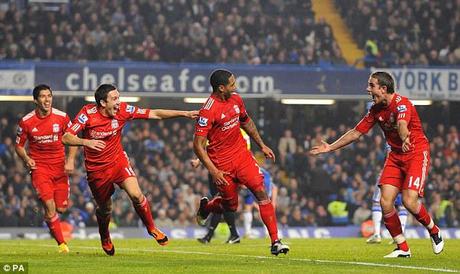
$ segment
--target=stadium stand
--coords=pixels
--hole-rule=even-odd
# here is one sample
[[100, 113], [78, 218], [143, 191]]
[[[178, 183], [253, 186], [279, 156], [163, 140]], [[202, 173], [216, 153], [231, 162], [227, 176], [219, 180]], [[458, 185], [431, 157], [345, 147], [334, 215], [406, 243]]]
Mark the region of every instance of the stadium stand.
[[144, 1], [71, 1], [70, 5], [62, 5], [58, 11], [49, 11], [38, 5], [28, 5], [22, 10], [11, 4], [6, 11], [0, 11], [0, 59], [65, 60], [116, 60], [211, 63], [273, 64], [318, 64], [323, 62], [327, 64], [345, 64], [340, 48], [334, 39], [329, 25], [323, 21], [316, 22], [310, 1], [293, 0], [281, 1], [240, 0], [234, 5], [227, 1]]
[[366, 56], [363, 60], [366, 66], [386, 67], [412, 65], [436, 66], [447, 65], [460, 65], [460, 37], [457, 30], [460, 26], [459, 15], [460, 17], [459, 2], [454, 0], [440, 1], [426, 1], [422, 0], [412, 1], [404, 1], [382, 0], [376, 1], [356, 0], [336, 0], [335, 2], [353, 33], [355, 38], [361, 47], [366, 50]]

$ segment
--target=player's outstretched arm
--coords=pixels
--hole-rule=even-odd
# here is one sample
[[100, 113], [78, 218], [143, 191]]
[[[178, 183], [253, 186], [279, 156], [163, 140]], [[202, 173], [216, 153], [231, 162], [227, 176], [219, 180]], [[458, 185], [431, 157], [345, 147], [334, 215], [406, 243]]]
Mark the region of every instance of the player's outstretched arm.
[[62, 139], [62, 143], [66, 145], [75, 146], [85, 146], [92, 149], [99, 151], [102, 151], [105, 147], [106, 145], [104, 141], [100, 140], [85, 139], [79, 138], [79, 137], [68, 132], [67, 132], [63, 135]]
[[224, 176], [225, 175], [230, 173], [226, 172], [225, 172], [218, 169], [217, 168], [213, 163], [207, 154], [206, 149], [207, 138], [202, 136], [195, 135], [194, 139], [193, 144], [194, 151], [197, 156], [201, 162], [208, 170], [214, 181], [216, 185], [228, 185], [228, 183]]
[[15, 145], [15, 150], [17, 154], [23, 161], [28, 168], [32, 170], [32, 169], [36, 169], [36, 164], [34, 160], [28, 156], [28, 155], [24, 147], [19, 145]]
[[151, 109], [149, 113], [149, 119], [165, 119], [179, 117], [183, 117], [192, 119], [196, 119], [198, 116], [199, 111], [184, 111], [178, 110], [158, 109]]
[[325, 153], [339, 149], [353, 142], [361, 137], [362, 133], [358, 131], [355, 129], [351, 129], [343, 135], [337, 140], [334, 143], [330, 144], [324, 141], [319, 145], [314, 147], [310, 150], [310, 154], [315, 155]]
[[248, 120], [245, 124], [241, 124], [241, 128], [243, 128], [243, 129], [260, 148], [264, 154], [267, 159], [271, 159], [275, 162], [275, 155], [273, 151], [267, 146], [264, 143], [260, 135], [254, 122], [248, 116]]

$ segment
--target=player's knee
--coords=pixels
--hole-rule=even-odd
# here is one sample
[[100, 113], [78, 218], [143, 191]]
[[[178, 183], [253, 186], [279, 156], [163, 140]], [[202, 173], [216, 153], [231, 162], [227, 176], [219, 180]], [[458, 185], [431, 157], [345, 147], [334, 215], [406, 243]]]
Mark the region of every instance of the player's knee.
[[265, 191], [263, 190], [258, 190], [260, 191], [256, 191], [255, 190], [254, 195], [258, 201], [260, 204], [260, 202], [265, 200], [269, 200], [269, 199]]
[[96, 214], [100, 215], [98, 216], [103, 216], [110, 215], [112, 212], [112, 203], [101, 206], [98, 206], [97, 210], [96, 208]]
[[136, 205], [140, 204], [144, 201], [145, 197], [142, 193], [141, 193], [131, 196], [131, 199], [134, 205]]
[[388, 198], [382, 196], [380, 200], [380, 204], [383, 210], [383, 211], [387, 212], [394, 208], [394, 201], [392, 199], [388, 199]]
[[419, 205], [418, 198], [415, 198], [409, 195], [403, 195], [403, 197], [402, 201], [405, 208], [411, 212], [413, 212], [417, 211]]

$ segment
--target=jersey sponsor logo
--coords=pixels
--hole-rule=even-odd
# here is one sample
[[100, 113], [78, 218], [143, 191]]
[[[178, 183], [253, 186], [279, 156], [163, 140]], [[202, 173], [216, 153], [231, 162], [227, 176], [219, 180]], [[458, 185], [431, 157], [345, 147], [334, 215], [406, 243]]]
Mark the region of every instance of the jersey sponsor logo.
[[397, 105], [397, 110], [399, 113], [407, 111], [407, 109], [406, 105], [399, 105], [398, 107]]
[[111, 123], [112, 128], [115, 129], [119, 127], [119, 125], [118, 120], [114, 119], [113, 119]]
[[53, 131], [54, 133], [58, 133], [60, 131], [60, 127], [59, 124], [53, 124]]
[[34, 142], [41, 144], [46, 143], [51, 143], [57, 141], [58, 139], [57, 135], [53, 134], [51, 134], [47, 135], [33, 136]]
[[117, 134], [117, 130], [108, 131], [104, 131], [100, 132], [100, 131], [91, 130], [89, 133], [90, 137], [94, 139], [103, 139], [109, 136], [115, 136]]
[[88, 117], [84, 114], [80, 114], [80, 116], [78, 118], [78, 122], [82, 124], [84, 124], [88, 121]]
[[87, 114], [95, 114], [97, 111], [97, 107], [95, 106], [87, 110]]
[[35, 126], [32, 130], [32, 132], [38, 132], [38, 130]]
[[226, 131], [235, 127], [239, 125], [239, 119], [240, 118], [236, 117], [234, 118], [229, 121], [224, 123], [223, 128], [222, 126], [221, 131]]
[[135, 109], [135, 107], [131, 105], [127, 105], [126, 108], [126, 112], [131, 113], [131, 114], [134, 113]]
[[240, 114], [240, 110], [238, 106], [239, 105], [234, 105], [233, 107], [236, 113], [239, 114]]
[[23, 131], [22, 127], [18, 126], [17, 129], [17, 135], [21, 135], [23, 132]]
[[208, 118], [203, 117], [199, 117], [198, 121], [198, 125], [203, 127], [207, 126]]
[[136, 113], [142, 115], [146, 113], [146, 109], [142, 109], [140, 108], [138, 109], [137, 109]]

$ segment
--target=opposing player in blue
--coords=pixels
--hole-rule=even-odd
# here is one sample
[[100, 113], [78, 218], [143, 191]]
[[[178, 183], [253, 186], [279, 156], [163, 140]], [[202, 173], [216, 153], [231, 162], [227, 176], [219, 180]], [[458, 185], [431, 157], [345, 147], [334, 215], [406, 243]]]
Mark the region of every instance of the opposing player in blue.
[[[248, 189], [244, 189], [244, 204], [243, 211], [244, 233], [244, 237], [249, 238], [253, 237], [251, 228], [253, 219], [253, 209], [259, 209], [254, 196]], [[264, 177], [264, 182], [265, 190], [268, 196], [271, 200], [274, 207], [276, 211], [276, 203], [278, 192], [278, 188], [273, 182], [272, 176], [270, 174], [264, 167], [260, 167], [260, 171]]]

